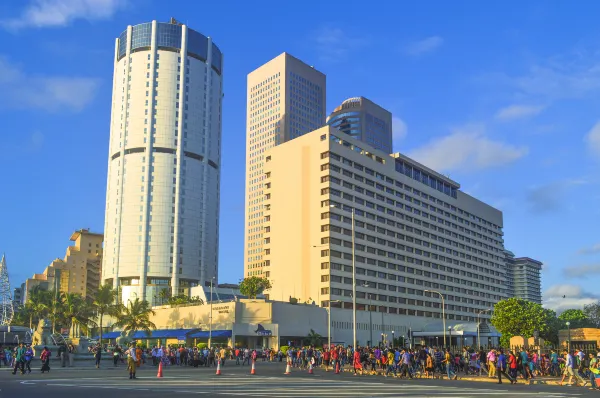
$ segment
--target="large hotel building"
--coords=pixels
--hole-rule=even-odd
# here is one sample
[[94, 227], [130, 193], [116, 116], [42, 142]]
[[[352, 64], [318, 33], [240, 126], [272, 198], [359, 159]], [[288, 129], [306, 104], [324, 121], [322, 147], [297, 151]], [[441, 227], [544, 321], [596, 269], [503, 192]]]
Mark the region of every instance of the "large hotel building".
[[[357, 302], [359, 329], [378, 327], [379, 331], [387, 333], [442, 320], [440, 292], [445, 297], [446, 317], [451, 323], [474, 322], [480, 313], [482, 321], [490, 316], [484, 312], [506, 296], [506, 271], [502, 229], [503, 217], [500, 211], [462, 192], [458, 183], [399, 153], [392, 155], [374, 148], [330, 126], [326, 126], [264, 152], [262, 245], [264, 252], [263, 275], [271, 280], [273, 288], [267, 292], [270, 299], [317, 303], [322, 306], [351, 309], [353, 251], [355, 255]], [[333, 315], [336, 329], [352, 329], [349, 316]], [[366, 322], [366, 311], [373, 319]]]
[[324, 74], [287, 53], [283, 53], [249, 74], [247, 80], [246, 188], [245, 203], [244, 277], [261, 275], [264, 264], [263, 256], [264, 184], [265, 175], [263, 170], [264, 154], [268, 149], [303, 135], [324, 125], [325, 119], [326, 78]]

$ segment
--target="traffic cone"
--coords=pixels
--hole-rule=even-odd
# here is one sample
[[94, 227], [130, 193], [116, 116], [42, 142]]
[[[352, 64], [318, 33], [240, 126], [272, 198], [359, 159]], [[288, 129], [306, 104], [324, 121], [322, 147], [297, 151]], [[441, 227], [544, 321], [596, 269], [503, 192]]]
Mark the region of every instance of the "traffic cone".
[[340, 372], [339, 362], [336, 361], [335, 372], [337, 374], [341, 373]]
[[162, 378], [163, 376], [163, 370], [162, 361], [160, 362], [159, 363], [157, 378]]
[[291, 370], [289, 362], [288, 361], [286, 368], [286, 370], [284, 374], [286, 375], [290, 375], [291, 374]]
[[255, 375], [256, 374], [255, 367], [255, 361], [252, 361], [251, 375]]
[[313, 374], [313, 370], [312, 361], [309, 366], [308, 374]]
[[217, 364], [216, 375], [221, 375], [220, 362], [220, 360], [218, 360]]

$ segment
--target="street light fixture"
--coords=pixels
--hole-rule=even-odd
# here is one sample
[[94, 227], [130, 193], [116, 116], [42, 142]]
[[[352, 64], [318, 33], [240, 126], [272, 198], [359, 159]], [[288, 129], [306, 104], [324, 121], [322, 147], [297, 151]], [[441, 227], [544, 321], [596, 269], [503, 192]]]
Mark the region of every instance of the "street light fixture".
[[[330, 299], [328, 303], [328, 350], [331, 350], [331, 302], [341, 303], [341, 301], [339, 300], [332, 300]], [[331, 296], [331, 289], [330, 291], [330, 298]]]
[[481, 349], [480, 332], [480, 316], [481, 314], [492, 310], [490, 309], [486, 309], [478, 312], [477, 316], [478, 320], [477, 327], [477, 333], [478, 343], [479, 349]]
[[391, 342], [392, 348], [395, 346], [395, 333], [393, 329], [392, 331], [392, 344]]
[[448, 326], [449, 336], [449, 344], [448, 349], [452, 344], [452, 340], [451, 342], [452, 334], [451, 336], [452, 330], [452, 326]]
[[570, 322], [568, 321], [567, 320], [566, 325], [568, 328], [568, 337], [567, 346], [569, 354], [571, 353], [570, 346], [571, 339], [570, 328]]
[[216, 279], [213, 276], [210, 282], [210, 314], [209, 331], [209, 335], [208, 344], [209, 350], [212, 346], [211, 344], [212, 342], [212, 333], [213, 313], [213, 304], [212, 300], [213, 296], [213, 281]]
[[[372, 297], [371, 293], [365, 293], [368, 295], [369, 303], [369, 345], [373, 346], [372, 319]], [[369, 286], [368, 281], [361, 286], [368, 288]]]
[[444, 346], [446, 346], [446, 331], [445, 333], [446, 325], [445, 310], [445, 306], [444, 297], [442, 293], [438, 291], [432, 290], [423, 290], [426, 292], [436, 293], [441, 297], [442, 305], [442, 316], [443, 320]]

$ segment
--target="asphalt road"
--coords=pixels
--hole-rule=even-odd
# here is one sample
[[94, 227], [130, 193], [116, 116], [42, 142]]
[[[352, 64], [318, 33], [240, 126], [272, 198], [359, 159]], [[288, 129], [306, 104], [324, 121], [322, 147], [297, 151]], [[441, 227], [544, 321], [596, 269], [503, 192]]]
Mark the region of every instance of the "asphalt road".
[[162, 378], [156, 378], [156, 368], [145, 366], [138, 371], [137, 380], [129, 380], [124, 366], [117, 369], [105, 368], [53, 369], [50, 374], [41, 374], [37, 368], [33, 373], [24, 375], [12, 375], [10, 371], [0, 371], [0, 398], [28, 397], [41, 396], [45, 398], [101, 398], [122, 396], [128, 398], [140, 397], [149, 398], [170, 396], [199, 395], [230, 397], [287, 397], [291, 398], [388, 397], [434, 397], [438, 398], [485, 397], [539, 397], [548, 398], [571, 397], [600, 397], [600, 393], [584, 388], [535, 385], [516, 385], [466, 381], [428, 380], [423, 379], [409, 380], [386, 378], [379, 376], [354, 376], [350, 373], [335, 374], [317, 369], [312, 376], [305, 371], [293, 369], [292, 375], [284, 375], [285, 365], [257, 362], [257, 375], [250, 375], [249, 367], [230, 365], [223, 367], [221, 376], [216, 376], [213, 368], [166, 367]]

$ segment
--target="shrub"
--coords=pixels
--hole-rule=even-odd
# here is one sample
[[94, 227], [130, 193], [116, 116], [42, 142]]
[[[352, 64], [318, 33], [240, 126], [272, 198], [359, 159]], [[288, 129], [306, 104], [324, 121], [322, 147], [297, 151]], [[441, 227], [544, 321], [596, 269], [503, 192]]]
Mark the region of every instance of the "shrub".
[[198, 349], [204, 349], [208, 347], [208, 344], [206, 343], [198, 343], [197, 346]]
[[287, 356], [287, 353], [290, 347], [288, 346], [281, 346], [280, 349], [283, 355], [286, 356]]

